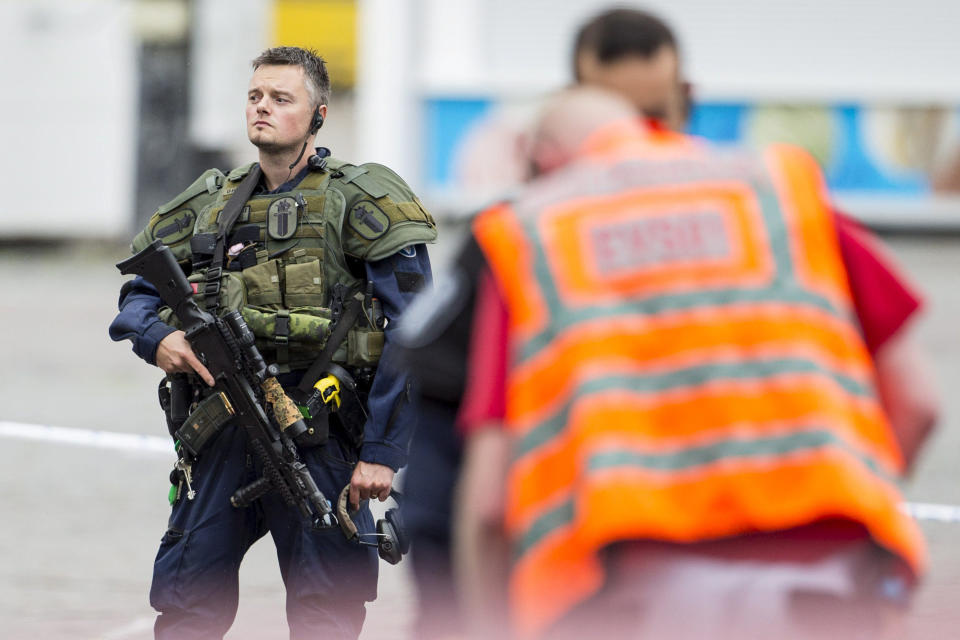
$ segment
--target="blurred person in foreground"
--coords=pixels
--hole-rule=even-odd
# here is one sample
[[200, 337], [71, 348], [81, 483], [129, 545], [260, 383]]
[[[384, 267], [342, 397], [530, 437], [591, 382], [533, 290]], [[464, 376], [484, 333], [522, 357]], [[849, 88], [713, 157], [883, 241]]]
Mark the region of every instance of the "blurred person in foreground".
[[455, 520], [457, 584], [476, 638], [507, 633], [506, 619], [518, 637], [711, 638], [875, 638], [892, 632], [928, 559], [916, 522], [903, 512], [894, 479], [909, 468], [938, 411], [928, 370], [909, 339], [910, 318], [920, 302], [849, 230], [839, 232], [818, 166], [805, 151], [781, 144], [759, 153], [715, 150], [689, 137], [645, 127], [622, 96], [582, 87], [554, 97], [540, 118], [532, 152], [538, 176], [514, 201], [481, 212], [471, 226], [480, 266], [459, 425], [465, 441]]
[[[473, 296], [472, 283], [456, 281], [443, 288], [449, 296], [443, 304], [433, 306], [445, 314], [442, 321], [425, 323], [442, 334], [431, 337], [433, 348], [419, 373], [424, 379], [419, 425], [411, 445], [410, 460], [404, 480], [405, 490], [404, 517], [413, 542], [411, 564], [420, 602], [415, 628], [418, 637], [440, 637], [457, 632], [461, 625], [456, 592], [452, 587], [450, 548], [450, 528], [453, 485], [459, 471], [461, 440], [453, 426], [464, 384], [465, 343], [469, 338]], [[606, 87], [628, 96], [639, 114], [653, 127], [680, 131], [686, 126], [690, 89], [682, 76], [677, 41], [669, 26], [653, 14], [637, 9], [614, 9], [600, 13], [580, 26], [575, 36], [571, 54], [571, 71], [576, 82]], [[528, 121], [526, 114], [498, 114], [475, 129], [460, 156], [467, 164], [459, 169], [465, 191], [482, 191], [499, 196], [530, 178], [529, 131], [537, 112], [532, 111]], [[476, 253], [466, 252], [453, 272], [475, 272]]]
[[[355, 165], [332, 157], [328, 149], [311, 145], [326, 116], [330, 84], [324, 61], [311, 50], [279, 46], [265, 51], [254, 60], [246, 107], [247, 133], [259, 159], [227, 173], [212, 169], [159, 210], [132, 243], [134, 253], [158, 238], [169, 247], [192, 280], [200, 306], [220, 314], [241, 310], [267, 363], [278, 365], [285, 390], [301, 385], [307, 368], [323, 357], [337, 366], [342, 398], [335, 413], [311, 416], [309, 433], [298, 439], [299, 454], [320, 490], [334, 503], [346, 485], [360, 536], [376, 536], [368, 499], [388, 499], [396, 472], [405, 462], [414, 417], [408, 374], [391, 364], [395, 349], [391, 338], [405, 305], [432, 278], [425, 244], [436, 238], [435, 222], [401, 178], [389, 168], [374, 164]], [[349, 540], [339, 529], [316, 530], [274, 492], [241, 509], [232, 507], [228, 498], [260, 475], [259, 458], [253, 455], [244, 428], [231, 419], [187, 469], [175, 472], [171, 516], [155, 562], [150, 601], [159, 614], [154, 628], [157, 639], [220, 638], [230, 629], [238, 607], [238, 570], [247, 549], [269, 531], [275, 543], [287, 597], [286, 610], [291, 638], [357, 638], [364, 622], [366, 602], [377, 597], [377, 551]], [[179, 403], [195, 404], [212, 393], [213, 378], [194, 353], [152, 285], [138, 277], [122, 286], [119, 314], [109, 329], [114, 340], [131, 339], [135, 354], [166, 372], [170, 381], [187, 379], [187, 384], [171, 384], [168, 393], [185, 392]], [[225, 240], [213, 237], [232, 198], [246, 185], [253, 189]], [[324, 351], [338, 318], [349, 328], [335, 352]], [[365, 293], [361, 313], [346, 321], [356, 293]]]
[[[423, 416], [411, 448], [411, 465], [406, 479], [408, 524], [414, 540], [413, 567], [422, 601], [441, 604], [419, 608], [419, 627], [424, 636], [440, 637], [461, 628], [457, 589], [452, 588], [449, 557], [452, 486], [461, 464], [462, 436], [453, 426], [468, 381], [481, 380], [468, 404], [476, 405], [476, 398], [487, 396], [502, 412], [502, 389], [477, 363], [486, 359], [474, 358], [468, 374], [467, 358], [473, 327], [491, 329], [490, 305], [479, 303], [487, 259], [471, 237], [460, 252], [442, 289], [416, 306], [417, 321], [409, 324], [423, 328], [410, 334], [411, 357], [422, 377]], [[863, 337], [880, 371], [881, 399], [897, 430], [906, 461], [912, 463], [931, 425], [935, 402], [931, 395], [901, 393], [902, 382], [916, 390], [926, 382], [926, 366], [913, 345], [912, 328], [921, 300], [875, 237], [846, 215], [833, 211], [837, 240], [851, 286], [856, 313]], [[573, 59], [574, 76], [581, 82], [598, 82], [614, 91], [623, 86], [648, 127], [682, 131], [689, 111], [690, 88], [684, 80], [678, 43], [668, 25], [649, 13], [634, 9], [615, 9], [601, 13], [583, 25], [577, 35]], [[511, 165], [518, 169], [505, 179], [500, 175], [491, 182], [470, 182], [479, 175], [465, 174], [466, 184], [505, 189], [530, 176], [528, 129], [515, 128], [511, 144], [474, 155], [488, 164], [491, 157], [521, 153]], [[628, 78], [661, 98], [653, 103], [629, 89]]]

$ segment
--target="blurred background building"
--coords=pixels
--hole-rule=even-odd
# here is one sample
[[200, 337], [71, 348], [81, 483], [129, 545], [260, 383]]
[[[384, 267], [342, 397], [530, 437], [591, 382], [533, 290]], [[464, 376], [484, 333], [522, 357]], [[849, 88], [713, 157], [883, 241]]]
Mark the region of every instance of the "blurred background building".
[[[253, 57], [267, 45], [290, 44], [313, 46], [328, 60], [334, 87], [330, 116], [318, 139], [342, 158], [382, 162], [400, 171], [440, 217], [468, 212], [494, 194], [464, 187], [465, 160], [460, 152], [474, 125], [493, 113], [506, 113], [523, 122], [543, 93], [568, 83], [571, 39], [579, 22], [611, 4], [603, 0], [272, 0], [6, 0], [0, 3], [0, 49], [10, 66], [3, 173], [13, 185], [0, 210], [0, 237], [126, 238], [161, 204], [209, 166], [229, 167], [254, 157], [246, 140], [241, 107]], [[820, 160], [841, 207], [876, 226], [955, 227], [960, 221], [960, 201], [945, 193], [960, 179], [951, 177], [960, 144], [960, 5], [926, 0], [759, 2], [752, 0], [650, 0], [639, 4], [661, 15], [677, 30], [695, 96], [690, 131], [720, 143], [790, 141], [806, 146]], [[488, 160], [492, 173], [506, 161], [493, 153]]]

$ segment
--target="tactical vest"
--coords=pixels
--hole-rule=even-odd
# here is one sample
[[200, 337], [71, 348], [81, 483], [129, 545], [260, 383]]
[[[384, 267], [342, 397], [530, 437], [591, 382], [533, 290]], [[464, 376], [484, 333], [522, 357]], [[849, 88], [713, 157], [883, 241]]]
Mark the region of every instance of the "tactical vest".
[[534, 186], [516, 203], [487, 210], [475, 220], [474, 232], [508, 305], [511, 357], [507, 380], [506, 422], [515, 442], [508, 486], [506, 523], [515, 551], [510, 594], [520, 634], [536, 635], [604, 584], [602, 549], [616, 541], [650, 539], [683, 543], [796, 527], [821, 519], [843, 518], [862, 523], [876, 542], [901, 557], [919, 573], [925, 564], [925, 545], [915, 522], [898, 508], [902, 499], [894, 481], [902, 465], [899, 450], [877, 397], [872, 362], [858, 331], [831, 215], [822, 198], [822, 181], [813, 159], [795, 148], [777, 148], [761, 159], [750, 154], [722, 160], [682, 139], [667, 145], [624, 131], [606, 138], [574, 166]]
[[[293, 191], [250, 197], [232, 231], [255, 225], [258, 249], [255, 262], [238, 271], [232, 263], [236, 256], [228, 256], [220, 280], [218, 313], [240, 310], [257, 339], [257, 345], [268, 362], [277, 363], [282, 371], [307, 368], [324, 347], [334, 306], [348, 302], [355, 293], [365, 293], [365, 274], [351, 271], [347, 255], [362, 260], [380, 260], [412, 244], [435, 241], [436, 224], [407, 186], [393, 171], [376, 164], [354, 166], [328, 157], [325, 171], [310, 171]], [[225, 176], [216, 170], [208, 171], [180, 196], [161, 207], [132, 245], [134, 252], [159, 236], [183, 264], [195, 257], [189, 241], [216, 232], [220, 214], [253, 164], [238, 167]], [[376, 367], [383, 348], [383, 331], [376, 323], [369, 295], [365, 309], [332, 359], [352, 369]], [[201, 268], [187, 277], [195, 286], [197, 303], [205, 309], [206, 270]], [[176, 327], [171, 310], [163, 308], [159, 317]]]

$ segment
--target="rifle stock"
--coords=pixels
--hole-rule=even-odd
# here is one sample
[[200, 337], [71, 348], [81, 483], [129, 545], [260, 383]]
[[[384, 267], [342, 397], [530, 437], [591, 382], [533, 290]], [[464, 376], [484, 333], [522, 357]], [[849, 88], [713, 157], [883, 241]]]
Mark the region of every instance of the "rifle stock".
[[192, 302], [193, 289], [170, 250], [160, 242], [160, 240], [156, 240], [141, 251], [116, 265], [122, 275], [139, 275], [156, 287], [163, 302], [172, 309], [174, 313], [184, 326], [193, 325], [212, 319], [211, 315], [200, 309], [195, 303], [191, 305], [186, 303]]

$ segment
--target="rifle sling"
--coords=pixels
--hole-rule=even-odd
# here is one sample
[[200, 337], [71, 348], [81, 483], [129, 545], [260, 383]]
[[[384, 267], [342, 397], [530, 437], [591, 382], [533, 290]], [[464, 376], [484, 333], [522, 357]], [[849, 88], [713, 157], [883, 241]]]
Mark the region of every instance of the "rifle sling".
[[220, 214], [212, 261], [205, 274], [204, 287], [204, 300], [206, 308], [213, 316], [217, 315], [221, 282], [222, 268], [226, 252], [226, 241], [227, 235], [237, 220], [245, 204], [252, 194], [261, 177], [261, 170], [259, 165], [254, 165], [240, 183]]
[[354, 296], [345, 306], [342, 313], [330, 334], [321, 352], [302, 378], [297, 388], [301, 396], [305, 398], [309, 396], [315, 383], [325, 371], [337, 349], [346, 337], [348, 332], [355, 322], [361, 311], [362, 300]]

